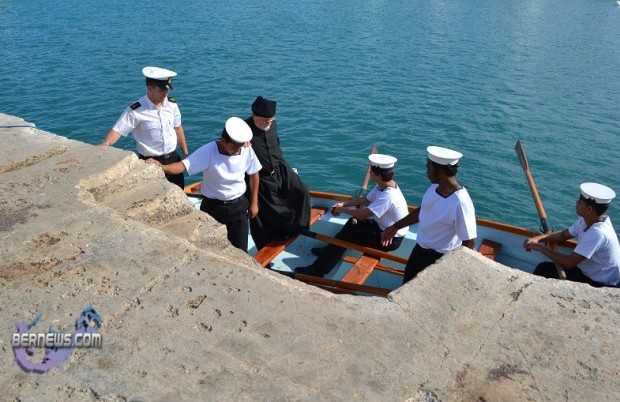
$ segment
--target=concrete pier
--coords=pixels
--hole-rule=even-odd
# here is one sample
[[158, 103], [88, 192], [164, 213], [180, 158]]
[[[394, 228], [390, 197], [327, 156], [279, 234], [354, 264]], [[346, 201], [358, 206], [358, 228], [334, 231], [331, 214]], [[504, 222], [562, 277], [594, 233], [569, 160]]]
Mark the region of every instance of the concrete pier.
[[[616, 401], [620, 395], [620, 289], [597, 289], [581, 284], [543, 279], [494, 263], [464, 248], [448, 255], [405, 286], [384, 298], [335, 295], [266, 270], [227, 242], [224, 228], [204, 213], [196, 211], [180, 189], [168, 183], [159, 169], [140, 160], [132, 153], [112, 148], [101, 148], [40, 132], [35, 128], [0, 128], [0, 374], [0, 399], [5, 400], [266, 400], [528, 401]], [[43, 315], [35, 330], [46, 333], [48, 327], [71, 332], [80, 311], [91, 304], [102, 317], [102, 348], [77, 348], [70, 358], [45, 374], [26, 373], [15, 363], [11, 341], [16, 321], [32, 321], [38, 312]], [[17, 117], [0, 114], [0, 126], [28, 124]], [[40, 362], [44, 356], [39, 349], [31, 361]]]

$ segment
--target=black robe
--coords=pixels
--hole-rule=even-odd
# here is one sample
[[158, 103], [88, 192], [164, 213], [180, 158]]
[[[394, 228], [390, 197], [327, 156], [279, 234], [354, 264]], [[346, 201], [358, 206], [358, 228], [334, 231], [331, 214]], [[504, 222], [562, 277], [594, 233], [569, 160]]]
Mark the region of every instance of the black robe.
[[246, 120], [253, 133], [252, 146], [263, 168], [259, 173], [260, 180], [258, 201], [259, 211], [257, 218], [250, 220], [250, 229], [252, 237], [258, 250], [271, 240], [287, 237], [308, 228], [310, 216], [310, 198], [308, 188], [284, 160], [277, 131], [277, 121], [273, 122], [270, 129], [266, 132], [258, 128], [254, 123], [251, 116]]

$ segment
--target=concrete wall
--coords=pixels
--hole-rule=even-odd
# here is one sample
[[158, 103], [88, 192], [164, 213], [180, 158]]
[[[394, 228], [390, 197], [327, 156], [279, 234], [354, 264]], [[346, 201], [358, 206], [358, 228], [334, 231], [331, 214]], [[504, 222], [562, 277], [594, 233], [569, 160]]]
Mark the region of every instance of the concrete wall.
[[[615, 289], [595, 289], [586, 285], [542, 279], [496, 264], [465, 248], [449, 255], [387, 298], [334, 295], [260, 268], [251, 258], [228, 244], [224, 228], [205, 214], [195, 211], [180, 189], [169, 184], [158, 169], [137, 159], [132, 153], [110, 148], [100, 148], [40, 132], [33, 128], [0, 129], [0, 325], [0, 395], [2, 400], [250, 400], [369, 400], [470, 401], [545, 400], [594, 401], [617, 400], [620, 387], [620, 292]], [[43, 316], [36, 330], [45, 332], [49, 326], [70, 332], [81, 310], [91, 304], [103, 318], [101, 349], [77, 349], [66, 362], [44, 374], [25, 373], [15, 362], [10, 340], [17, 321], [32, 321], [38, 311]], [[0, 126], [26, 123], [19, 118], [0, 114]], [[42, 353], [39, 349], [31, 361], [42, 361]]]

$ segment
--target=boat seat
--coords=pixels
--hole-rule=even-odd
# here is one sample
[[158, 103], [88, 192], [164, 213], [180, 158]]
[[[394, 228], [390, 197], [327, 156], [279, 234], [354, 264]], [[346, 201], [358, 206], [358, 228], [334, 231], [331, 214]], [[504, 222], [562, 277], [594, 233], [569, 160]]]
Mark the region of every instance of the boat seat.
[[363, 284], [370, 275], [379, 262], [379, 258], [365, 254], [363, 254], [354, 264], [350, 270], [342, 277], [341, 281], [346, 282], [358, 284]]
[[[273, 240], [268, 243], [254, 255], [255, 260], [263, 267], [265, 267], [290, 244], [299, 236], [297, 235], [281, 240]], [[320, 207], [311, 207], [310, 221], [309, 224], [312, 225], [326, 213], [327, 209]]]
[[[404, 276], [404, 270], [396, 268], [390, 267], [386, 265], [379, 263], [378, 262], [374, 268], [374, 269], [390, 273], [395, 275]], [[358, 258], [351, 256], [345, 256], [343, 261], [348, 262], [354, 264], [357, 262]]]
[[488, 258], [492, 260], [496, 260], [497, 256], [498, 256], [502, 246], [501, 244], [487, 239], [483, 239], [481, 243], [478, 251], [483, 255]]

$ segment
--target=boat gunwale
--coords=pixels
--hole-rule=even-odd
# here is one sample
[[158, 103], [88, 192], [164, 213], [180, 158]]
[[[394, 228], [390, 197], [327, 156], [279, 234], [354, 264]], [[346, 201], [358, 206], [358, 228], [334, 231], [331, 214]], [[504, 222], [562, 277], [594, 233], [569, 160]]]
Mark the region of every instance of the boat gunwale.
[[[501, 231], [504, 231], [526, 237], [532, 237], [540, 234], [541, 233], [509, 224], [499, 222], [477, 217], [476, 221], [478, 225]], [[351, 199], [352, 197], [344, 194], [320, 191], [310, 190], [311, 197], [324, 199], [345, 200]], [[569, 240], [558, 243], [559, 245], [570, 248], [575, 248], [576, 242]], [[407, 206], [410, 212], [419, 207], [411, 204]]]
[[[513, 225], [477, 217], [476, 221], [478, 225], [493, 229], [527, 237], [531, 237], [539, 235], [541, 233]], [[314, 190], [309, 190], [311, 198], [330, 199], [337, 201], [345, 201], [354, 197], [345, 194]], [[196, 182], [185, 187], [185, 191], [188, 196], [199, 197], [203, 197], [199, 192], [200, 182]], [[559, 242], [558, 245], [572, 249], [576, 248], [576, 242], [572, 240], [566, 240], [568, 241]], [[410, 212], [419, 207], [417, 206], [411, 205], [407, 205]]]

